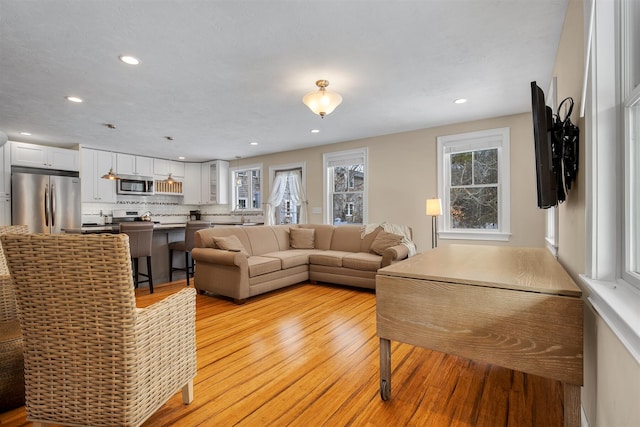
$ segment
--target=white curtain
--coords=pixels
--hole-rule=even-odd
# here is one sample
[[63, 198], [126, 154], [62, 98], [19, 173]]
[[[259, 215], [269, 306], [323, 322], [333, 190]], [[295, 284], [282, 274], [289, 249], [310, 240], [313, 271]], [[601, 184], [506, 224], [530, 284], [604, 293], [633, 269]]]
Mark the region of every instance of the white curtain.
[[297, 171], [282, 171], [276, 173], [273, 185], [272, 191], [267, 201], [266, 208], [265, 223], [268, 225], [276, 225], [276, 212], [283, 200], [288, 183], [292, 204], [299, 206], [299, 223], [303, 224], [308, 222], [307, 201], [302, 186], [300, 173]]

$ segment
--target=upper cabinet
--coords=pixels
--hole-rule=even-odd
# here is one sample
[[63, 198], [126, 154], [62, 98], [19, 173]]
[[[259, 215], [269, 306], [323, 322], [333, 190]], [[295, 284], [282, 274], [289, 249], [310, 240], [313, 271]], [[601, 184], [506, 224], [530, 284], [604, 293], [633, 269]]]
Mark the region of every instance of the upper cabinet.
[[55, 147], [44, 146], [19, 142], [11, 142], [11, 165], [50, 169], [54, 169], [72, 171], [79, 171], [79, 154], [77, 150], [64, 149]]
[[229, 161], [217, 160], [209, 162], [202, 163], [201, 167], [202, 191], [202, 204], [227, 204], [229, 199], [228, 197], [229, 183]]
[[184, 174], [183, 191], [184, 196], [183, 203], [186, 205], [198, 205], [203, 204], [202, 199], [202, 192], [201, 163], [185, 163], [184, 166], [185, 170]]
[[120, 175], [136, 175], [150, 177], [154, 175], [153, 171], [154, 167], [154, 159], [149, 157], [132, 155], [128, 154], [118, 153], [116, 155], [116, 173]]
[[157, 177], [162, 178], [166, 178], [170, 173], [173, 178], [185, 178], [185, 164], [182, 162], [174, 161], [163, 159], [153, 159], [153, 174]]
[[116, 193], [116, 181], [104, 179], [100, 178], [105, 174], [108, 173], [110, 169], [115, 167], [116, 161], [116, 153], [84, 148], [81, 151], [81, 193], [83, 202], [96, 202], [115, 203], [117, 198]]

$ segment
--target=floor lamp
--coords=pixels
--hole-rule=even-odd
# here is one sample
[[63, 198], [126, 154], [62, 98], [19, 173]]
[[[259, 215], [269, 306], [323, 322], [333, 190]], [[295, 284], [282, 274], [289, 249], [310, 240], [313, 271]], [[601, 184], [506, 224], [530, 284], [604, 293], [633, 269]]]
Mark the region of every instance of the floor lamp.
[[426, 199], [426, 215], [432, 216], [432, 248], [437, 248], [437, 216], [442, 215], [442, 209], [441, 200], [437, 198], [432, 199]]

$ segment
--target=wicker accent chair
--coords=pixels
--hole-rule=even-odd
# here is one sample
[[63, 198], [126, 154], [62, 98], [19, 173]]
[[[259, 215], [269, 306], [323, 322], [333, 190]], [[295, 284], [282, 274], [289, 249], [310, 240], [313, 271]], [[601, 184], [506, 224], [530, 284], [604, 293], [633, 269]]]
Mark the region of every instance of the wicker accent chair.
[[[24, 405], [25, 388], [24, 383], [23, 340], [17, 316], [17, 309], [15, 295], [3, 252], [0, 245], [0, 412], [4, 412]], [[27, 225], [13, 225], [11, 226], [0, 226], [0, 235], [16, 233], [27, 234], [29, 230]]]
[[[9, 272], [2, 247], [0, 247], [0, 322], [12, 321], [17, 319], [17, 309], [15, 295], [10, 280]], [[0, 226], [0, 235], [11, 234], [28, 234], [29, 230], [27, 225], [11, 225], [9, 226]]]
[[193, 399], [193, 379], [196, 374], [195, 318], [195, 288], [186, 288], [144, 309], [136, 308], [128, 240], [125, 234], [73, 235], [7, 235], [1, 237], [18, 302], [18, 314], [24, 338], [24, 348], [27, 420], [38, 426], [53, 424], [95, 426], [139, 426], [181, 388], [183, 402], [188, 405]]

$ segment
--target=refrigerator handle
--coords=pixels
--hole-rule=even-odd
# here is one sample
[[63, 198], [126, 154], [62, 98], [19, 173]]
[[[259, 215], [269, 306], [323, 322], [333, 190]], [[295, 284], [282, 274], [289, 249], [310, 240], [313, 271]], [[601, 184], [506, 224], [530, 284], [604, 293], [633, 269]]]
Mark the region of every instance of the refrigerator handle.
[[55, 184], [52, 183], [51, 186], [50, 199], [51, 211], [50, 209], [51, 215], [51, 224], [52, 228], [55, 227], [56, 208], [55, 195]]
[[49, 190], [48, 185], [45, 185], [44, 200], [44, 210], [45, 224], [48, 228], [49, 224], [49, 211], [48, 202]]

